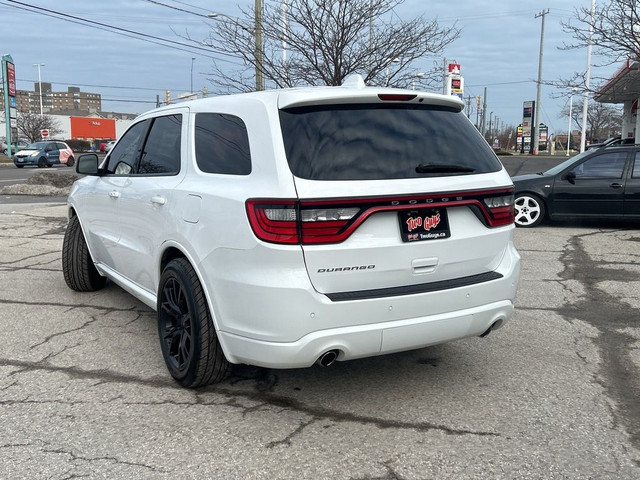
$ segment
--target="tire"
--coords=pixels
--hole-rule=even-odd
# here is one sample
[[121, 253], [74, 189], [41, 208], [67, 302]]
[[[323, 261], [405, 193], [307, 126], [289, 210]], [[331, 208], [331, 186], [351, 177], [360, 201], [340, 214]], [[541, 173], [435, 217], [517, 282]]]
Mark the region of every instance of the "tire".
[[75, 163], [74, 157], [70, 156], [71, 157], [68, 157], [66, 165], [68, 166], [66, 167], [73, 167]]
[[37, 168], [43, 168], [47, 166], [47, 162], [45, 158], [44, 157], [40, 157], [42, 158], [39, 158], [37, 166], [39, 167]]
[[62, 265], [65, 282], [72, 290], [83, 292], [96, 291], [104, 287], [107, 278], [101, 276], [97, 270], [89, 253], [79, 220], [76, 215], [70, 218], [67, 229], [64, 236], [62, 252]]
[[16, 165], [17, 168], [22, 168], [25, 166], [23, 165]]
[[517, 227], [531, 228], [540, 224], [545, 217], [546, 208], [541, 198], [534, 194], [525, 193], [516, 195], [515, 202], [515, 207], [516, 211], [515, 218], [515, 223]]
[[157, 304], [158, 329], [163, 357], [171, 375], [181, 386], [189, 388], [200, 387], [222, 381], [228, 372], [229, 366], [218, 340], [213, 322], [201, 284], [193, 268], [185, 258], [180, 258], [170, 261], [162, 273], [159, 286]]

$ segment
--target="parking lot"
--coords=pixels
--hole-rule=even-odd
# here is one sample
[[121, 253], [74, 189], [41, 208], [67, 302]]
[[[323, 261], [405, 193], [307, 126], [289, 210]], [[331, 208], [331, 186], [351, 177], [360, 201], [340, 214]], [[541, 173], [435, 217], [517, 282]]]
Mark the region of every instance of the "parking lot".
[[496, 478], [639, 479], [640, 467], [640, 228], [631, 224], [548, 224], [536, 229], [516, 231], [516, 243], [523, 261], [514, 319], [486, 338], [472, 338], [415, 351], [300, 370], [272, 370], [237, 365], [224, 383], [198, 390], [180, 389], [168, 376], [159, 348], [154, 312], [112, 284], [97, 293], [81, 294], [68, 290], [61, 273], [60, 253], [66, 221], [64, 206], [57, 204], [0, 204], [0, 326], [4, 339], [0, 363], [0, 478], [222, 478], [459, 479]]

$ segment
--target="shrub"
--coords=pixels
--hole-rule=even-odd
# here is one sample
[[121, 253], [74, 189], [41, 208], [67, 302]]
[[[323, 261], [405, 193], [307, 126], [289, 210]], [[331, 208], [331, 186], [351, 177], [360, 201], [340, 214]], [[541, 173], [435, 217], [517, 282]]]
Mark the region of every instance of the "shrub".
[[88, 151], [90, 148], [90, 142], [85, 140], [73, 139], [68, 139], [70, 140], [65, 140], [65, 142], [74, 152], [79, 151], [77, 152]]

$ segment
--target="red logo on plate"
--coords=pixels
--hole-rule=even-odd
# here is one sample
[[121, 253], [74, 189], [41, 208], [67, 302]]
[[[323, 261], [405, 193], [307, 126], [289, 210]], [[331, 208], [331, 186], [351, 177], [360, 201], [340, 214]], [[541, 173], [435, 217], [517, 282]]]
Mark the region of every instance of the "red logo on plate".
[[440, 222], [440, 214], [438, 213], [430, 217], [425, 217], [424, 219], [421, 217], [413, 218], [415, 217], [410, 217], [406, 220], [408, 231], [411, 232], [419, 227], [423, 227], [427, 231], [438, 226]]
[[425, 217], [424, 222], [424, 229], [428, 231], [429, 230], [438, 226], [440, 222], [440, 214], [438, 213], [430, 217]]

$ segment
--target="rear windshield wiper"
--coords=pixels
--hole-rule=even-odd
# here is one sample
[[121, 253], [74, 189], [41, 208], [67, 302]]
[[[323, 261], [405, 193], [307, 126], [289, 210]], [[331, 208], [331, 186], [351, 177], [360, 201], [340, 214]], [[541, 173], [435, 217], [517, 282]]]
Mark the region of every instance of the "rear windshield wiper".
[[436, 174], [453, 173], [471, 173], [475, 171], [475, 169], [467, 166], [451, 164], [452, 165], [440, 164], [422, 164], [418, 165], [415, 169], [416, 173], [426, 173], [424, 174], [432, 173]]

